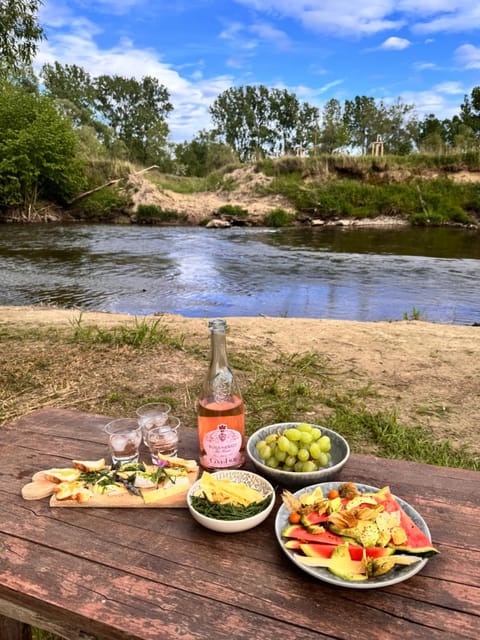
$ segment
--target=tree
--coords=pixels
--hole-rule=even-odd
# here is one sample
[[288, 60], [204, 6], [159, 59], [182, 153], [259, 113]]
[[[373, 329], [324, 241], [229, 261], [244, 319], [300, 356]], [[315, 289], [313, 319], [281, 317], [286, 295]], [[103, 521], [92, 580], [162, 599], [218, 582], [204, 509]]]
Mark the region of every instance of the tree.
[[215, 129], [215, 133], [234, 149], [242, 162], [269, 155], [277, 155], [293, 152], [298, 145], [304, 147], [313, 143], [318, 111], [306, 103], [301, 104], [294, 94], [276, 89], [269, 89], [262, 85], [256, 86], [249, 85], [244, 87], [231, 88], [219, 95], [210, 108], [210, 112]]
[[49, 98], [8, 83], [1, 83], [0, 88], [0, 206], [5, 207], [21, 207], [29, 220], [32, 216], [39, 197], [63, 203], [84, 186], [83, 166], [76, 157], [76, 138], [70, 122], [58, 112], [53, 101]]
[[463, 102], [460, 107], [460, 120], [473, 131], [476, 136], [480, 136], [480, 87], [474, 87], [471, 92], [470, 97], [465, 96]]
[[374, 98], [363, 96], [356, 96], [353, 101], [345, 100], [344, 121], [349, 134], [349, 144], [354, 148], [360, 149], [362, 154], [368, 154], [372, 144], [379, 139], [383, 142], [386, 153], [401, 155], [410, 153], [413, 147], [413, 137], [418, 126], [416, 119], [413, 114], [414, 105], [407, 105], [398, 100], [388, 107], [383, 100], [376, 102]]
[[444, 153], [447, 145], [447, 131], [445, 125], [445, 121], [441, 121], [433, 114], [428, 114], [419, 124], [419, 134], [417, 143], [420, 151], [423, 151], [437, 154]]
[[322, 114], [322, 123], [319, 131], [317, 144], [320, 151], [329, 154], [348, 146], [349, 139], [347, 127], [343, 118], [343, 110], [340, 102], [336, 99], [330, 99], [324, 106]]
[[43, 65], [40, 74], [43, 80], [46, 94], [58, 101], [75, 126], [92, 126], [95, 122], [95, 106], [96, 90], [91, 76], [78, 65], [62, 65], [57, 61], [53, 65], [47, 64]]
[[377, 138], [377, 117], [378, 111], [373, 97], [357, 96], [352, 100], [346, 100], [344, 110], [344, 122], [347, 128], [349, 135], [349, 145], [360, 150], [363, 155], [367, 154], [370, 146]]
[[24, 65], [29, 65], [36, 54], [38, 42], [44, 38], [44, 32], [37, 20], [37, 12], [42, 3], [42, 0], [0, 0], [0, 57], [2, 70], [4, 74], [22, 67]]
[[190, 141], [181, 143], [176, 145], [175, 150], [176, 170], [183, 175], [194, 176], [206, 176], [212, 172], [236, 161], [236, 158], [230, 146], [217, 140], [213, 132], [209, 132], [202, 130]]
[[219, 95], [209, 109], [215, 129], [214, 134], [221, 136], [226, 144], [231, 146], [238, 154], [241, 161], [250, 160], [252, 144], [247, 104], [246, 92], [244, 88], [239, 88], [230, 88]]
[[143, 163], [156, 162], [163, 154], [169, 130], [166, 120], [167, 115], [174, 108], [169, 101], [169, 91], [154, 78], [146, 76], [140, 82], [133, 78], [125, 78], [117, 75], [113, 76], [103, 75], [95, 79], [96, 99], [97, 108], [114, 132], [116, 138], [124, 142], [129, 151], [130, 160]]

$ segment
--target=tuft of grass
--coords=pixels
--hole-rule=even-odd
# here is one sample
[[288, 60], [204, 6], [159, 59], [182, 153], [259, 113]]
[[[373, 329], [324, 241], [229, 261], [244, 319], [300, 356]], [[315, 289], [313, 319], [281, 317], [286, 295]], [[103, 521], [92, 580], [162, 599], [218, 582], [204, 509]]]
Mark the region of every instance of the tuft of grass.
[[185, 335], [172, 336], [168, 329], [162, 325], [160, 319], [151, 322], [144, 320], [139, 320], [135, 317], [133, 324], [123, 324], [109, 328], [104, 328], [94, 325], [83, 325], [83, 313], [79, 317], [72, 320], [73, 333], [72, 338], [73, 342], [85, 344], [104, 344], [117, 347], [120, 346], [128, 346], [136, 348], [160, 344], [171, 346], [180, 349], [184, 348]]
[[240, 217], [245, 217], [249, 214], [248, 210], [239, 205], [226, 204], [222, 206], [218, 209], [218, 213]]
[[448, 439], [437, 440], [431, 431], [422, 426], [403, 426], [398, 424], [395, 411], [373, 413], [362, 408], [356, 409], [352, 406], [344, 405], [337, 407], [334, 413], [326, 419], [325, 426], [339, 432], [353, 444], [363, 439], [376, 449], [376, 454], [382, 457], [415, 461], [439, 466], [454, 467], [476, 470], [480, 470], [480, 463], [479, 458], [462, 447], [457, 449]]
[[424, 314], [419, 310], [414, 307], [413, 307], [411, 311], [409, 313], [405, 312], [403, 314], [403, 320], [427, 320], [427, 316]]
[[165, 209], [155, 205], [148, 205], [140, 204], [137, 208], [137, 222], [140, 224], [155, 224], [173, 222], [179, 222], [185, 219], [185, 215], [180, 213], [175, 210]]
[[277, 228], [286, 226], [291, 225], [294, 220], [294, 215], [293, 215], [282, 208], [276, 208], [272, 210], [265, 216], [264, 222], [265, 226]]

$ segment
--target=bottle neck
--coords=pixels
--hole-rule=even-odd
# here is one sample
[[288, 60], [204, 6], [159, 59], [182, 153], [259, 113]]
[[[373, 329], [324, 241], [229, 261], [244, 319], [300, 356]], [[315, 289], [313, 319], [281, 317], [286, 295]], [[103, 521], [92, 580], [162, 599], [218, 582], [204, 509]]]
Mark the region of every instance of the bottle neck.
[[241, 397], [236, 381], [228, 361], [226, 342], [226, 324], [225, 320], [214, 320], [209, 323], [209, 327], [211, 332], [211, 357], [209, 369], [204, 388], [204, 396], [212, 399], [216, 402], [231, 402], [234, 397], [238, 398]]
[[212, 330], [211, 335], [211, 366], [215, 369], [219, 369], [228, 367], [228, 361], [226, 343], [226, 333]]

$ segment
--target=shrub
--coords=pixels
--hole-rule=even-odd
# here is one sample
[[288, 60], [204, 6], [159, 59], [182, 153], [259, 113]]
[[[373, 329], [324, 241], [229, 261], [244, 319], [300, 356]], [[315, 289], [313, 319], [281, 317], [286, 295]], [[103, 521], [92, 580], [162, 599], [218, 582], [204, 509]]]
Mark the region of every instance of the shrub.
[[218, 210], [219, 213], [233, 216], [244, 217], [248, 215], [248, 210], [244, 208], [239, 205], [232, 205], [228, 204], [220, 207]]
[[76, 218], [83, 219], [90, 221], [110, 221], [118, 216], [127, 212], [130, 203], [128, 197], [113, 188], [106, 188], [100, 190], [77, 202], [72, 208], [72, 213]]
[[186, 217], [174, 210], [167, 209], [163, 209], [159, 206], [153, 205], [139, 204], [137, 210], [137, 222], [140, 224], [154, 224], [171, 222], [183, 220]]
[[264, 221], [266, 226], [273, 227], [281, 227], [290, 225], [294, 221], [294, 216], [285, 210], [281, 208], [277, 208], [270, 211], [268, 215], [266, 216]]

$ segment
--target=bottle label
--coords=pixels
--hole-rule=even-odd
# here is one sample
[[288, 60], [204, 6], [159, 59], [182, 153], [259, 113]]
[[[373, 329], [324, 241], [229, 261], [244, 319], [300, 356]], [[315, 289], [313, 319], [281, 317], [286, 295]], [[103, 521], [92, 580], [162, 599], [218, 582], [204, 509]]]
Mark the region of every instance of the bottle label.
[[240, 452], [242, 445], [242, 436], [238, 431], [228, 428], [228, 424], [222, 423], [204, 435], [203, 444], [206, 453], [204, 460], [207, 466], [220, 468], [224, 467], [228, 467], [239, 464], [241, 460]]

